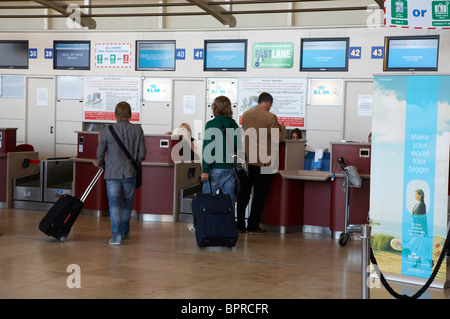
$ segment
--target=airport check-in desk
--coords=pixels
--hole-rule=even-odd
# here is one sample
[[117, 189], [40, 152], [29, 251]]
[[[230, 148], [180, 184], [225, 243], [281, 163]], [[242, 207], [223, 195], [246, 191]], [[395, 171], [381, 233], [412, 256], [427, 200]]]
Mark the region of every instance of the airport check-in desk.
[[8, 164], [9, 160], [8, 157], [8, 153], [15, 152], [16, 150], [16, 136], [17, 128], [0, 128], [0, 175], [1, 179], [0, 184], [0, 208], [5, 208], [11, 206], [12, 194], [12, 181], [8, 175]]
[[20, 177], [14, 178], [14, 200], [13, 204], [14, 208], [35, 209], [42, 209], [47, 210], [64, 194], [73, 195], [73, 173], [74, 169], [73, 161], [68, 158], [52, 158], [44, 160], [32, 160], [25, 158], [22, 162], [22, 168], [29, 166], [34, 166], [35, 173]]
[[0, 207], [6, 208], [43, 209], [45, 210], [50, 208], [62, 194], [71, 194], [73, 186], [73, 162], [68, 158], [55, 158], [43, 160], [39, 160], [39, 152], [31, 151], [33, 146], [25, 144], [16, 147], [16, 134], [17, 128], [0, 128], [0, 179], [2, 180], [0, 184]]
[[[136, 190], [133, 207], [139, 219], [145, 221], [160, 221], [175, 222], [179, 220], [180, 190], [200, 184], [201, 167], [200, 163], [182, 161], [180, 156], [172, 156], [172, 153], [179, 154], [182, 148], [178, 143], [182, 142], [182, 136], [158, 135], [145, 135], [145, 141], [147, 152], [146, 157], [142, 163], [142, 186]], [[75, 163], [75, 196], [80, 197], [98, 170], [96, 163], [96, 152], [101, 132], [78, 132], [78, 150], [77, 157], [73, 159]], [[103, 176], [94, 187], [85, 202], [85, 213], [101, 216], [109, 214], [109, 208], [105, 182]]]
[[369, 210], [370, 178], [370, 144], [362, 143], [331, 143], [330, 170], [321, 171], [305, 170], [302, 156], [305, 140], [300, 141], [282, 141], [280, 145], [279, 158], [279, 171], [273, 175], [271, 186], [261, 218], [261, 223], [264, 228], [282, 233], [301, 231], [308, 232], [329, 234], [335, 236], [337, 232], [343, 231], [345, 227], [345, 193], [343, 189], [344, 176], [337, 160], [340, 156], [344, 158], [346, 165], [356, 166], [363, 181], [361, 188], [350, 188], [350, 223], [355, 224], [366, 224]]

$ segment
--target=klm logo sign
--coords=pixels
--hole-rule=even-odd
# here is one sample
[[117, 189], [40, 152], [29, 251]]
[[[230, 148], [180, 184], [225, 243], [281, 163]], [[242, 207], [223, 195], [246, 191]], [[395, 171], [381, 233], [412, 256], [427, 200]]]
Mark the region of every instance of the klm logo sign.
[[224, 89], [212, 89], [211, 92], [213, 94], [225, 94], [226, 92], [226, 90]]
[[326, 88], [324, 85], [320, 85], [318, 88], [313, 91], [314, 95], [330, 95], [330, 91], [327, 89]]
[[147, 93], [160, 93], [160, 89], [158, 88], [157, 87], [157, 86], [153, 84], [154, 85], [150, 85], [150, 88], [147, 88]]

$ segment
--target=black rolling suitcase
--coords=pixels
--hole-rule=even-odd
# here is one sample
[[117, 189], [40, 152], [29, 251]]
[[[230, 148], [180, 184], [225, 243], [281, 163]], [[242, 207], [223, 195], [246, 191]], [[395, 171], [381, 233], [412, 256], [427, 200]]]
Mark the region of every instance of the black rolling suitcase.
[[238, 237], [237, 227], [235, 221], [233, 205], [231, 198], [228, 194], [208, 194], [200, 193], [195, 195], [192, 201], [192, 210], [194, 217], [194, 223], [197, 245], [199, 247], [218, 246], [235, 247]]
[[41, 221], [39, 225], [39, 229], [48, 236], [51, 236], [63, 242], [65, 242], [69, 233], [73, 225], [84, 206], [84, 201], [103, 172], [101, 168], [96, 174], [80, 199], [74, 196], [66, 194], [62, 195], [50, 209]]

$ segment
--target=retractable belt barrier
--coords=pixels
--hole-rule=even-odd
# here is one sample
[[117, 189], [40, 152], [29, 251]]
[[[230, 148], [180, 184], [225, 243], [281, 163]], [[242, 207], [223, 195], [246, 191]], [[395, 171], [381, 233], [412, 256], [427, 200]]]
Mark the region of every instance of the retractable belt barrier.
[[[437, 263], [430, 277], [421, 289], [418, 290], [414, 295], [410, 296], [403, 294], [403, 295], [396, 292], [394, 290], [389, 284], [379, 269], [379, 267], [375, 267], [377, 275], [379, 276], [381, 282], [386, 289], [391, 295], [397, 299], [418, 299], [429, 287], [435, 278], [438, 272], [443, 260], [447, 254], [449, 256], [449, 248], [450, 232], [448, 232], [446, 240], [439, 258]], [[370, 260], [373, 265], [377, 265], [377, 262], [372, 250], [370, 247]]]

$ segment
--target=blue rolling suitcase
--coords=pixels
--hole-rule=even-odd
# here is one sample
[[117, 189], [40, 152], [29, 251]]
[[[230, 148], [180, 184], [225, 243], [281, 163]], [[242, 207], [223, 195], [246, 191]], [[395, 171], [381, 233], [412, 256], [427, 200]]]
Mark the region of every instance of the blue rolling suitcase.
[[238, 233], [235, 221], [233, 205], [230, 196], [227, 194], [211, 194], [197, 193], [192, 200], [192, 210], [194, 217], [194, 223], [197, 247], [220, 246], [233, 247], [236, 245], [238, 237]]

